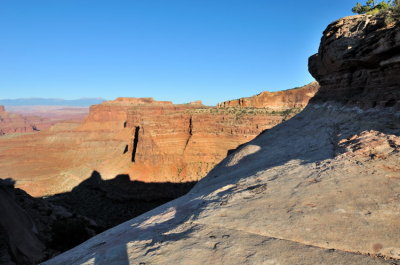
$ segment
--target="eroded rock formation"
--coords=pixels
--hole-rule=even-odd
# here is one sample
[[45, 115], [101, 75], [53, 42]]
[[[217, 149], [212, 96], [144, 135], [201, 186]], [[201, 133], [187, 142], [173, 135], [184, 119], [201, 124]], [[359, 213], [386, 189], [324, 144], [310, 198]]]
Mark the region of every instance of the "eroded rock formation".
[[386, 24], [384, 18], [365, 15], [359, 15], [341, 19], [330, 24], [324, 32], [318, 54], [311, 57], [309, 61], [310, 72], [319, 82], [322, 88], [318, 96], [314, 98], [315, 102], [334, 101], [363, 108], [386, 107], [398, 106], [398, 101], [400, 97], [400, 92], [398, 88], [400, 81], [400, 57], [399, 53], [400, 29], [397, 24]]
[[215, 164], [222, 160], [227, 154], [227, 152], [252, 139], [265, 129], [269, 129], [282, 121], [286, 116], [281, 113], [273, 114], [266, 110], [223, 109], [206, 107], [199, 105], [189, 104], [191, 105], [167, 105], [155, 107], [151, 105], [131, 108], [128, 112], [126, 126], [134, 130], [132, 139], [127, 150], [130, 154], [132, 163], [128, 165], [127, 171], [133, 179], [156, 182], [167, 181], [177, 182], [198, 180], [213, 168]]
[[51, 125], [46, 119], [34, 116], [23, 116], [18, 114], [6, 112], [5, 107], [0, 105], [0, 136], [2, 135], [14, 133], [20, 133], [35, 132], [47, 128]]
[[400, 190], [400, 118], [396, 107], [400, 98], [399, 69], [400, 43], [399, 24], [384, 26], [382, 17], [356, 16], [339, 20], [330, 25], [324, 33], [318, 55], [314, 55], [310, 60], [310, 71], [321, 85], [321, 90], [306, 108], [299, 115], [267, 131], [229, 155], [204, 178], [186, 195], [112, 229], [45, 263], [46, 265], [69, 264], [173, 264], [177, 262], [186, 264], [400, 264], [400, 216], [399, 212]]
[[231, 100], [218, 104], [218, 107], [248, 107], [263, 108], [267, 108], [280, 111], [284, 110], [297, 108], [301, 109], [305, 107], [318, 90], [320, 85], [316, 82], [313, 82], [309, 84], [302, 87], [287, 90], [276, 92], [270, 92], [266, 91], [252, 97], [240, 98], [241, 99]]
[[65, 121], [73, 121], [78, 122], [83, 121], [88, 113], [88, 108], [78, 107], [52, 106], [13, 106], [7, 107], [8, 112], [4, 106], [0, 106], [0, 135], [28, 133], [41, 131], [47, 129], [57, 123]]
[[[17, 186], [25, 190], [34, 196], [51, 195], [68, 191], [77, 186], [96, 169], [106, 181], [120, 174], [128, 174], [132, 180], [148, 182], [185, 182], [196, 181], [205, 175], [232, 150], [255, 137], [264, 130], [271, 128], [294, 115], [307, 103], [302, 101], [290, 105], [280, 110], [273, 110], [269, 108], [239, 107], [220, 108], [203, 106], [200, 101], [177, 105], [167, 101], [156, 101], [150, 98], [120, 98], [97, 105], [91, 106], [89, 114], [83, 123], [70, 122], [57, 124], [49, 130], [43, 131], [39, 134], [0, 140], [0, 177], [11, 177], [17, 180]], [[281, 95], [293, 92], [275, 92]], [[20, 165], [15, 168], [15, 162]]]

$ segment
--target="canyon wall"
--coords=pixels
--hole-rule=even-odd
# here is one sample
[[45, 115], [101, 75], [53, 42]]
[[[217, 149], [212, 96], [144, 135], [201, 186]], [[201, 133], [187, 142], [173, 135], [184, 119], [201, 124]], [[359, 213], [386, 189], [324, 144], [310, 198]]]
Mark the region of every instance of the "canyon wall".
[[315, 94], [319, 90], [319, 85], [317, 82], [313, 82], [302, 87], [276, 92], [271, 92], [265, 91], [255, 96], [226, 101], [218, 104], [218, 107], [248, 107], [263, 108], [267, 108], [275, 110], [283, 110], [295, 108], [303, 108], [307, 105], [309, 101]]
[[252, 139], [264, 130], [272, 127], [296, 113], [290, 113], [273, 112], [267, 109], [223, 108], [207, 107], [198, 102], [178, 105], [163, 101], [155, 101], [151, 99], [119, 98], [119, 99], [91, 107], [89, 116], [79, 130], [96, 131], [112, 128], [129, 131], [130, 135], [121, 149], [118, 157], [108, 160], [97, 168], [105, 178], [111, 178], [120, 173], [129, 174], [132, 179], [149, 182], [163, 182], [168, 181], [175, 182], [196, 181], [206, 174], [214, 165], [225, 157], [229, 151]]
[[0, 135], [28, 133], [41, 131], [47, 129], [57, 123], [68, 120], [76, 121], [78, 122], [83, 120], [88, 113], [88, 108], [52, 106], [13, 106], [7, 107], [7, 112], [5, 106], [0, 106]]
[[[17, 186], [36, 196], [49, 195], [69, 191], [88, 178], [93, 170], [97, 170], [105, 180], [111, 179], [120, 174], [128, 174], [132, 180], [148, 182], [180, 182], [197, 181], [207, 173], [232, 150], [252, 139], [265, 130], [271, 128], [295, 115], [307, 102], [296, 103], [296, 109], [293, 104], [279, 111], [268, 108], [240, 107], [209, 107], [202, 105], [200, 101], [177, 105], [167, 101], [156, 101], [150, 98], [119, 98], [90, 107], [89, 114], [84, 122], [68, 122], [60, 123], [38, 134], [4, 139], [0, 139], [0, 178], [14, 178], [17, 182]], [[281, 94], [287, 92], [275, 92]]]
[[[97, 105], [91, 107], [89, 116], [80, 129], [97, 131], [101, 128], [118, 128], [129, 131], [130, 135], [121, 149], [119, 156], [99, 165], [97, 169], [107, 179], [122, 173], [130, 175], [131, 179], [148, 182], [178, 182], [197, 181], [212, 169], [214, 165], [223, 159], [229, 151], [252, 139], [265, 130], [271, 128], [294, 115], [307, 104], [308, 100], [303, 100], [304, 97], [292, 97], [292, 100], [301, 99], [298, 103], [288, 104], [284, 108], [281, 103], [281, 112], [265, 108], [266, 102], [263, 107], [255, 108], [246, 108], [242, 106], [226, 108], [222, 107], [217, 108], [204, 106], [200, 101], [185, 104], [177, 105], [167, 101], [156, 101], [150, 98], [120, 98]], [[310, 96], [315, 93], [316, 83], [297, 89], [297, 93]], [[285, 95], [286, 92], [275, 92]]]
[[200, 180], [188, 194], [98, 235], [73, 249], [43, 264], [45, 265], [78, 264], [172, 264], [176, 263], [197, 265], [204, 264], [314, 264], [335, 265], [339, 264], [376, 265], [400, 264], [400, 119], [398, 105], [400, 98], [400, 23], [385, 24], [385, 17], [363, 15], [344, 18], [334, 22], [325, 30], [318, 53], [310, 58], [309, 69], [321, 85], [321, 89], [304, 110], [293, 118], [266, 131], [234, 151]]
[[250, 140], [264, 130], [274, 126], [283, 120], [283, 115], [270, 115], [262, 110], [258, 113], [249, 113], [243, 110], [228, 110], [204, 107], [193, 105], [182, 105], [180, 106], [164, 106], [160, 108], [151, 107], [133, 108], [128, 112], [127, 126], [135, 129], [135, 135], [128, 148], [128, 152], [132, 153], [132, 162], [129, 168], [129, 174], [135, 179], [146, 181], [168, 181], [177, 182], [198, 180], [208, 172], [218, 162], [224, 158], [229, 150], [234, 149], [241, 144]]
[[23, 116], [15, 113], [11, 113], [7, 112], [4, 106], [0, 106], [0, 136], [2, 135], [14, 133], [21, 133], [34, 132], [50, 127], [51, 123], [46, 119], [34, 116]]

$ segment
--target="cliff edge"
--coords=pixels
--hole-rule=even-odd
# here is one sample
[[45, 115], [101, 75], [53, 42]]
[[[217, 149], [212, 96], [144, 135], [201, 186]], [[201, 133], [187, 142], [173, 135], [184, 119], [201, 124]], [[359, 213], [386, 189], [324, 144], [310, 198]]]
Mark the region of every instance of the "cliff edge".
[[317, 82], [313, 82], [304, 86], [287, 90], [280, 91], [274, 92], [265, 91], [255, 96], [226, 101], [218, 104], [218, 108], [235, 107], [267, 108], [277, 111], [283, 111], [296, 108], [301, 109], [307, 106], [310, 99], [316, 94], [319, 89], [319, 85]]
[[399, 264], [400, 256], [400, 213], [399, 209], [400, 195], [400, 119], [396, 110], [399, 90], [399, 25], [384, 26], [378, 17], [356, 16], [339, 20], [328, 26], [323, 36], [319, 53], [310, 59], [310, 71], [321, 85], [321, 90], [302, 113], [262, 134], [230, 155], [217, 166], [186, 195], [103, 233], [43, 264], [176, 264], [301, 264]]
[[[219, 162], [240, 145], [253, 139], [263, 131], [269, 129], [293, 116], [306, 106], [303, 97], [291, 96], [299, 90], [289, 90], [280, 92], [268, 93], [270, 96], [279, 95], [275, 101], [264, 102], [264, 107], [255, 108], [238, 106], [234, 107], [213, 107], [205, 106], [199, 101], [183, 104], [174, 104], [168, 101], [157, 101], [151, 98], [120, 98], [91, 106], [89, 113], [84, 122], [68, 122], [60, 123], [40, 133], [21, 137], [0, 139], [0, 178], [11, 177], [17, 181], [16, 186], [25, 190], [33, 196], [47, 196], [70, 191], [90, 176], [93, 170], [97, 170], [105, 180], [109, 180], [121, 174], [128, 174], [131, 180], [160, 183], [167, 182], [179, 183], [196, 181], [203, 177]], [[290, 105], [278, 101], [285, 98], [289, 99]], [[275, 110], [273, 104], [281, 104], [280, 110]], [[15, 167], [16, 162], [19, 166]]]
[[320, 91], [312, 101], [316, 103], [320, 102], [333, 101], [351, 106], [355, 106], [365, 109], [379, 107], [399, 107], [400, 92], [399, 88], [400, 78], [400, 28], [398, 24], [385, 24], [385, 17], [366, 15], [358, 15], [341, 19], [330, 24], [324, 32], [318, 53], [309, 58], [309, 71], [319, 82], [321, 86]]

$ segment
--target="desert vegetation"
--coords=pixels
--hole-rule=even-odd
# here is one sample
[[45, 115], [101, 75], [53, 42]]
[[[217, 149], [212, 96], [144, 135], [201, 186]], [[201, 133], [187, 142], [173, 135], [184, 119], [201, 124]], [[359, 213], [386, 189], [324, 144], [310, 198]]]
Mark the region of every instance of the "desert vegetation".
[[196, 113], [217, 114], [221, 114], [244, 115], [262, 115], [283, 116], [294, 115], [299, 113], [300, 111], [301, 113], [302, 108], [292, 108], [284, 110], [276, 110], [269, 108], [242, 107], [229, 107], [225, 108], [201, 108], [192, 110], [188, 110], [187, 112], [192, 113]]
[[380, 15], [384, 16], [386, 21], [390, 23], [391, 22], [399, 21], [400, 19], [400, 1], [398, 0], [394, 0], [382, 1], [378, 2], [374, 0], [367, 0], [364, 5], [358, 2], [357, 2], [355, 6], [352, 8], [352, 12], [357, 14]]

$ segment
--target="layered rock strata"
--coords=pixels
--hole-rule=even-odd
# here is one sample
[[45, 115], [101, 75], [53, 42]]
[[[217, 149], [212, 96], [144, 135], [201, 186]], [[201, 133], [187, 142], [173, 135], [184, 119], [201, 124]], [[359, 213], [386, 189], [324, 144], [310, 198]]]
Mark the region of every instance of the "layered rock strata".
[[[321, 90], [306, 108], [300, 114], [260, 135], [231, 154], [219, 164], [186, 195], [116, 227], [43, 264], [49, 265], [62, 264], [171, 264], [177, 261], [183, 264], [385, 264], [400, 264], [400, 216], [399, 212], [400, 176], [400, 117], [396, 109], [399, 98], [400, 85], [396, 82], [398, 75], [399, 38], [390, 36], [398, 36], [399, 24], [383, 26], [382, 17], [356, 16], [339, 20], [328, 26], [323, 36], [319, 53], [310, 59], [310, 71], [321, 84]], [[343, 48], [345, 43], [351, 44], [345, 53]], [[381, 43], [379, 39], [392, 41]], [[370, 42], [367, 36], [377, 41]]]
[[384, 17], [365, 15], [360, 15], [345, 18], [334, 22], [328, 26], [323, 35], [318, 53], [309, 59], [310, 72], [319, 82], [322, 87], [318, 96], [314, 98], [315, 102], [333, 101], [366, 109], [377, 107], [390, 107], [399, 105], [400, 92], [399, 88], [400, 80], [400, 52], [400, 29], [397, 23], [386, 24]]
[[313, 82], [309, 84], [302, 87], [276, 92], [271, 92], [265, 91], [255, 96], [226, 101], [218, 104], [218, 107], [248, 107], [263, 108], [267, 108], [280, 111], [284, 110], [297, 108], [301, 109], [308, 104], [309, 100], [315, 95], [319, 88], [319, 84], [317, 82]]
[[233, 107], [225, 108], [207, 107], [198, 102], [177, 105], [167, 101], [156, 101], [150, 98], [120, 98], [97, 105], [91, 106], [89, 114], [83, 123], [70, 122], [57, 124], [50, 129], [34, 135], [27, 135], [15, 138], [0, 139], [0, 177], [11, 177], [17, 180], [17, 186], [36, 196], [51, 195], [68, 191], [77, 186], [96, 169], [106, 181], [120, 174], [128, 174], [132, 180], [148, 182], [184, 182], [197, 181], [206, 174], [232, 150], [255, 137], [264, 130], [269, 129], [296, 114], [305, 105], [301, 102], [293, 109], [291, 104], [286, 109], [278, 111], [267, 108]]
[[133, 108], [128, 111], [127, 120], [127, 127], [134, 128], [133, 138], [127, 149], [131, 157], [131, 162], [127, 170], [133, 179], [145, 181], [161, 182], [168, 181], [177, 182], [198, 180], [210, 170], [227, 155], [227, 152], [252, 139], [261, 132], [274, 126], [282, 121], [286, 117], [281, 114], [272, 114], [264, 110], [252, 113], [248, 110], [236, 109], [221, 109], [201, 107], [193, 105], [188, 105], [175, 106], [171, 105], [162, 107], [144, 106], [140, 108]]
[[49, 127], [51, 125], [46, 119], [35, 116], [25, 116], [14, 113], [10, 113], [6, 111], [4, 106], [0, 106], [0, 136], [2, 135], [15, 133], [19, 133], [36, 132]]

